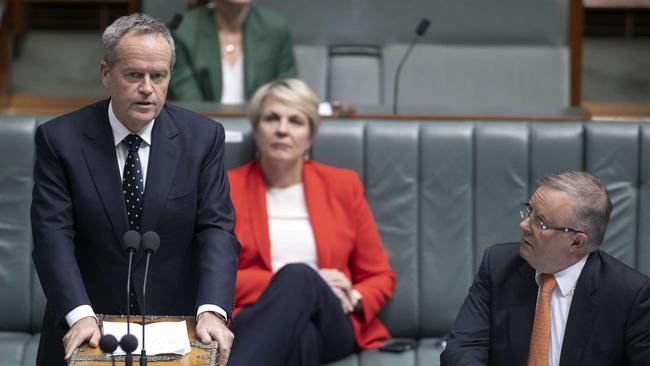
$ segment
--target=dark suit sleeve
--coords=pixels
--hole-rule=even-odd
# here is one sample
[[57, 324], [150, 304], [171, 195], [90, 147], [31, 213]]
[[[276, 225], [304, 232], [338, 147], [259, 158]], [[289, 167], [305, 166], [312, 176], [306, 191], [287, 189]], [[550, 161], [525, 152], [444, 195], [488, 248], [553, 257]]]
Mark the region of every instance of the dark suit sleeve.
[[39, 276], [49, 307], [53, 310], [57, 324], [71, 310], [80, 305], [91, 305], [75, 258], [73, 238], [75, 234], [74, 229], [72, 203], [65, 168], [48, 138], [45, 127], [41, 126], [37, 131], [35, 139], [37, 156], [34, 174], [34, 184], [31, 211], [31, 222], [34, 245], [33, 254], [34, 264]]
[[446, 350], [441, 354], [441, 365], [453, 366], [458, 365], [487, 365], [490, 342], [490, 314], [491, 292], [491, 280], [489, 270], [490, 248], [484, 254], [480, 267], [463, 305], [447, 338]]
[[240, 245], [233, 232], [234, 228], [235, 214], [231, 200], [229, 184], [223, 159], [225, 146], [225, 133], [223, 127], [219, 124], [215, 124], [216, 128], [212, 149], [203, 161], [199, 179], [199, 190], [195, 236], [199, 251], [199, 278], [197, 300], [196, 306], [207, 304], [214, 304], [225, 310], [230, 318], [233, 307], [234, 292]]
[[627, 328], [625, 341], [627, 358], [630, 365], [638, 366], [650, 364], [650, 280], [646, 280], [637, 295], [632, 308], [631, 314], [627, 322]]

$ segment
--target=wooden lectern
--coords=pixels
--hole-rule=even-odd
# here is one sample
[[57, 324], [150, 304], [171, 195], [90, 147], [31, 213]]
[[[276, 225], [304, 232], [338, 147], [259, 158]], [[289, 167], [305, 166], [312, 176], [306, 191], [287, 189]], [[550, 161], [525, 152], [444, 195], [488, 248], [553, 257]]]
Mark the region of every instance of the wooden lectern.
[[[216, 342], [206, 345], [199, 341], [196, 334], [196, 321], [194, 317], [172, 316], [146, 316], [146, 324], [163, 321], [180, 321], [185, 320], [187, 325], [187, 330], [191, 347], [191, 352], [183, 356], [171, 354], [159, 355], [147, 355], [147, 366], [216, 366], [218, 357], [218, 345]], [[98, 348], [91, 348], [85, 344], [75, 350], [68, 366], [112, 366], [111, 357], [106, 355]], [[103, 321], [126, 322], [126, 316], [98, 315], [99, 323], [101, 329]], [[115, 365], [124, 365], [124, 356], [115, 356]], [[133, 366], [139, 365], [139, 354], [133, 354]], [[131, 319], [133, 323], [141, 324], [141, 316], [132, 316]]]

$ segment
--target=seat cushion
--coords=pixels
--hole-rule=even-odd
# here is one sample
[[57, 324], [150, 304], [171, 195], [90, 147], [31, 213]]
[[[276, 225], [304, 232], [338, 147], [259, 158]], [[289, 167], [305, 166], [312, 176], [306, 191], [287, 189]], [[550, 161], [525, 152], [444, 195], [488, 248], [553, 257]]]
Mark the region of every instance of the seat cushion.
[[40, 338], [40, 333], [32, 335], [27, 344], [25, 348], [25, 352], [24, 353], [22, 366], [32, 366], [36, 365], [36, 357], [38, 349]]
[[[0, 332], [0, 366], [10, 366], [23, 365], [23, 358], [27, 347], [32, 337], [30, 334], [17, 332]], [[34, 361], [31, 365], [35, 365], [35, 357]]]
[[358, 366], [359, 364], [359, 354], [353, 354], [341, 360], [331, 363], [326, 364], [325, 366]]
[[443, 349], [441, 338], [424, 338], [419, 341], [419, 345], [415, 350], [399, 353], [384, 352], [377, 350], [371, 350], [352, 355], [342, 360], [325, 365], [328, 366], [426, 366], [436, 366], [440, 365], [440, 355]]
[[440, 366], [440, 355], [443, 351], [442, 340], [441, 338], [424, 338], [419, 341], [419, 346], [417, 350], [417, 365]]

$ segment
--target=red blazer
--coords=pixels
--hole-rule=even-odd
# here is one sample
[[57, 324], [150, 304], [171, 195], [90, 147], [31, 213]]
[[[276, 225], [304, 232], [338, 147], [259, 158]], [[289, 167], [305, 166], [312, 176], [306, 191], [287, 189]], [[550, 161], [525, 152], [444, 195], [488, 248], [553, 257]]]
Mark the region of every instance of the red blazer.
[[[362, 296], [362, 311], [351, 315], [357, 343], [362, 350], [381, 346], [381, 341], [390, 338], [388, 331], [377, 318], [377, 314], [393, 292], [395, 284], [395, 275], [389, 264], [388, 257], [383, 247], [370, 209], [365, 199], [362, 185], [355, 172], [306, 161], [303, 166], [303, 180], [307, 207], [316, 243], [319, 267], [337, 269], [345, 274]], [[235, 294], [235, 314], [256, 302], [273, 277], [266, 200], [266, 185], [259, 162], [255, 161], [230, 171], [231, 198], [236, 212], [235, 232], [241, 244], [241, 248]]]

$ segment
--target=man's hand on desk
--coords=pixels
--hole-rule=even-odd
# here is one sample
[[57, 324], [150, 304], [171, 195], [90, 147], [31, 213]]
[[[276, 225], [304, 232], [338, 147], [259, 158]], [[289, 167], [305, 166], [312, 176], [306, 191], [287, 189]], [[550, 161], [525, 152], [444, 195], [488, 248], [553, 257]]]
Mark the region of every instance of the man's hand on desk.
[[73, 351], [77, 348], [87, 341], [88, 341], [90, 347], [95, 348], [97, 347], [101, 334], [98, 326], [97, 321], [94, 317], [84, 317], [73, 324], [72, 326], [63, 338], [63, 341], [65, 353], [65, 359], [70, 361]]
[[234, 334], [229, 330], [224, 319], [218, 317], [215, 313], [209, 312], [203, 312], [198, 316], [196, 330], [197, 336], [204, 344], [208, 344], [213, 341], [217, 341], [219, 346], [219, 356], [218, 365], [225, 366], [227, 363], [234, 338]]

